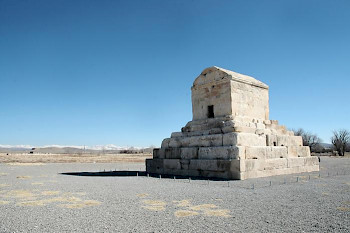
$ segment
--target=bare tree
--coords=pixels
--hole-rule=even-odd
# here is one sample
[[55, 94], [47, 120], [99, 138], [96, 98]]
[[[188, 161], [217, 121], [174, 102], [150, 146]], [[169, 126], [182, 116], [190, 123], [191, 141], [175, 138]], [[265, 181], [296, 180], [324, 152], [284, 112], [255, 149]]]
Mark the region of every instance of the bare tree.
[[348, 130], [342, 129], [340, 130], [334, 130], [333, 132], [333, 136], [331, 137], [331, 141], [336, 151], [338, 152], [339, 156], [344, 156], [346, 150], [349, 145], [350, 141], [350, 133]]
[[319, 146], [322, 141], [317, 135], [310, 132], [308, 132], [301, 128], [300, 128], [296, 130], [292, 129], [292, 130], [296, 136], [300, 136], [302, 137], [303, 145], [305, 146], [309, 146], [311, 151], [312, 152], [316, 151], [317, 147]]

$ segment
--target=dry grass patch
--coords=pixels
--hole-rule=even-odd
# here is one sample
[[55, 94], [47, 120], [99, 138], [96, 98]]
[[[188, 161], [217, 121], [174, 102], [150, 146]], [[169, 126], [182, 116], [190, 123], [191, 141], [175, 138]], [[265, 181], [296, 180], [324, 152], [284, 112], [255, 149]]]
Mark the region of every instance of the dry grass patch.
[[165, 210], [165, 206], [142, 206], [142, 208], [143, 208], [154, 211], [164, 211]]
[[14, 166], [41, 166], [45, 164], [42, 163], [38, 163], [40, 162], [36, 163], [32, 163], [28, 162], [23, 163], [19, 162], [14, 162], [10, 163], [6, 163], [7, 165]]
[[342, 211], [346, 211], [346, 212], [350, 211], [350, 208], [348, 207], [337, 207], [338, 210]]
[[197, 210], [197, 211], [201, 210], [205, 210], [218, 208], [216, 205], [212, 204], [201, 204], [203, 205], [198, 205], [190, 207], [191, 210]]
[[33, 199], [36, 195], [32, 192], [29, 190], [12, 190], [8, 192], [5, 195], [5, 196], [13, 198], [22, 199]]
[[43, 191], [42, 190], [41, 195], [46, 196], [58, 195], [60, 192], [61, 191]]
[[35, 182], [31, 183], [31, 185], [44, 185], [44, 183], [40, 182]]
[[147, 205], [141, 207], [143, 208], [154, 211], [161, 211], [165, 210], [166, 202], [159, 200], [143, 200], [143, 203]]
[[6, 184], [0, 184], [0, 188], [7, 187], [11, 186], [10, 185]]
[[215, 210], [205, 210], [204, 213], [205, 215], [210, 216], [226, 217], [231, 217], [231, 215], [229, 215], [230, 211], [226, 209], [217, 209]]
[[125, 162], [129, 163], [140, 162], [145, 162], [145, 159], [152, 158], [152, 154], [34, 154], [29, 155], [20, 153], [7, 155], [6, 153], [0, 153], [0, 163], [4, 163], [15, 166], [34, 166], [43, 165], [46, 163], [116, 163]]
[[182, 200], [180, 201], [174, 201], [172, 202], [177, 203], [176, 206], [181, 207], [187, 207], [191, 206], [190, 200]]
[[15, 178], [20, 179], [29, 179], [32, 177], [30, 176], [18, 176]]
[[137, 197], [143, 198], [149, 196], [149, 194], [145, 193], [139, 193], [141, 194], [137, 194]]
[[9, 203], [9, 201], [6, 201], [0, 200], [0, 205], [5, 205]]
[[26, 201], [17, 203], [18, 206], [43, 206], [45, 205], [43, 201], [41, 200], [36, 200], [32, 201]]
[[87, 194], [84, 192], [76, 192], [71, 194], [74, 194], [72, 195], [84, 196]]
[[[49, 191], [31, 190], [33, 191], [27, 190], [10, 190], [1, 195], [5, 197], [18, 199], [16, 200], [20, 201], [16, 204], [19, 206], [44, 206], [51, 203], [66, 203], [59, 205], [66, 208], [82, 208], [84, 207], [100, 205], [100, 202], [93, 200], [83, 200], [80, 198], [74, 196], [70, 193], [65, 193], [59, 197], [60, 191]], [[57, 196], [47, 199], [40, 199], [40, 197], [44, 197], [46, 196]], [[77, 193], [75, 194], [85, 195], [85, 193]]]
[[61, 207], [73, 209], [82, 208], [92, 206], [96, 206], [102, 204], [98, 201], [92, 200], [85, 200], [87, 201], [83, 201], [78, 203], [67, 204], [63, 204], [59, 205]]
[[199, 215], [199, 213], [194, 211], [183, 210], [179, 210], [175, 212], [175, 216], [178, 217], [186, 217]]

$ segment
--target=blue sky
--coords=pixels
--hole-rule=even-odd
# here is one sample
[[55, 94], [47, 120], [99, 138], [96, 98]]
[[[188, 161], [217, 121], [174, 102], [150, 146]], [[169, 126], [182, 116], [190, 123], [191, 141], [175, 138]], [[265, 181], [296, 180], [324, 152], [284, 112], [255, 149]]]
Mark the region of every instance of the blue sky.
[[252, 76], [270, 85], [270, 116], [289, 128], [301, 128], [318, 134], [326, 143], [330, 141], [332, 130], [342, 128], [350, 129], [349, 117], [350, 51], [350, 2], [346, 0], [326, 1], [318, 0], [258, 1], [187, 1], [156, 1], [60, 0], [50, 1], [0, 0], [0, 144], [29, 144], [38, 146], [51, 144], [72, 145], [86, 145], [113, 144], [121, 146], [159, 146], [163, 138], [169, 137], [171, 132], [178, 131], [192, 118], [190, 86], [204, 68], [214, 65]]

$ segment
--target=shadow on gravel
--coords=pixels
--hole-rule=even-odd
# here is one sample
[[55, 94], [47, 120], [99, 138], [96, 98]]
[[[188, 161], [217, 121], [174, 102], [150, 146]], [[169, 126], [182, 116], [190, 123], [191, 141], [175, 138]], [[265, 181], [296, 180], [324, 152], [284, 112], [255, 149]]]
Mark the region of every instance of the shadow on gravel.
[[150, 173], [148, 173], [145, 171], [105, 171], [101, 172], [74, 172], [58, 173], [62, 175], [81, 176], [104, 176], [125, 177], [136, 177], [140, 176], [157, 178], [178, 179], [183, 179], [202, 180], [223, 181], [227, 181], [227, 179], [212, 178], [200, 177], [179, 176], [167, 175], [162, 174], [162, 175]]

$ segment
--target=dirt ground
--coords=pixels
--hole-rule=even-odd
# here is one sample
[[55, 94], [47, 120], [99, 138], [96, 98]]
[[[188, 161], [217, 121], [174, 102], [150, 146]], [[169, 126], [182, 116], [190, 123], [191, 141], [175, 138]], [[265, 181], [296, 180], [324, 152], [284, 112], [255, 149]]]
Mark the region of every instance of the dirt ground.
[[21, 163], [25, 164], [32, 163], [112, 163], [125, 162], [129, 162], [133, 163], [134, 162], [138, 163], [143, 162], [148, 158], [152, 158], [152, 154], [22, 154], [18, 153], [14, 154], [0, 153], [0, 163]]
[[[106, 176], [100, 175], [106, 171], [145, 171], [145, 163], [14, 163], [0, 163], [0, 232], [15, 232], [20, 233], [43, 232], [47, 233], [70, 232], [216, 232], [350, 232], [350, 158], [321, 157], [320, 172], [292, 174], [244, 180], [220, 181], [211, 181], [200, 179], [190, 179], [155, 177], [135, 174]], [[94, 174], [81, 176], [81, 172]]]

